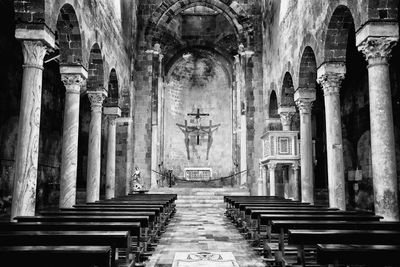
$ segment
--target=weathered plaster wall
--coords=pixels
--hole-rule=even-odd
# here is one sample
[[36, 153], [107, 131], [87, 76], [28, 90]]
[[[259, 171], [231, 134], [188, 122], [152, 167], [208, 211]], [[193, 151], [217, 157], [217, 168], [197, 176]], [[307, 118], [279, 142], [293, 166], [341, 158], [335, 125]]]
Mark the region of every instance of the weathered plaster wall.
[[[216, 59], [209, 55], [195, 53], [186, 60], [181, 57], [170, 71], [165, 86], [166, 95], [165, 128], [164, 132], [165, 144], [165, 155], [164, 168], [173, 169], [175, 175], [184, 178], [184, 168], [190, 167], [211, 168], [213, 178], [228, 176], [232, 170], [232, 92], [229, 72]], [[200, 118], [201, 126], [209, 126], [210, 119], [213, 125], [220, 125], [209, 135], [205, 130], [200, 133], [199, 144], [197, 144], [197, 132], [193, 132], [188, 135], [188, 146], [186, 147], [183, 125], [187, 122], [189, 127], [196, 126], [196, 121], [193, 116], [188, 116], [187, 113], [196, 113], [199, 108], [201, 113], [208, 113], [209, 116]]]

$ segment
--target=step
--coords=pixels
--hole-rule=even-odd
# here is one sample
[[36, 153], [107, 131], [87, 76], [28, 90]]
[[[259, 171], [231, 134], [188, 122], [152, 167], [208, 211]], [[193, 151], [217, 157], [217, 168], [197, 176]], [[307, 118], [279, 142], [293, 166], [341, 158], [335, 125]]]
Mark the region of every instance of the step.
[[177, 210], [179, 208], [223, 208], [221, 209], [225, 208], [225, 205], [223, 204], [210, 204], [212, 203], [204, 204], [186, 203], [180, 203], [176, 205]]

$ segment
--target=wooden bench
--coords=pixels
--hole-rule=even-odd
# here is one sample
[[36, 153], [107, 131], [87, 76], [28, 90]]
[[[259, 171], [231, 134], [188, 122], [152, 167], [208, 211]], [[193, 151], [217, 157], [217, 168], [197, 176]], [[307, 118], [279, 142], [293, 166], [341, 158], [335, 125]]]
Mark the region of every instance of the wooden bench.
[[34, 246], [89, 246], [93, 245], [96, 246], [110, 246], [112, 250], [111, 255], [111, 266], [117, 266], [116, 261], [118, 258], [118, 248], [122, 248], [126, 251], [125, 260], [129, 261], [131, 242], [129, 231], [0, 231], [0, 246], [19, 246], [23, 245]]
[[343, 244], [317, 244], [317, 264], [331, 264], [335, 266], [352, 264], [359, 265], [364, 265], [377, 267], [390, 266], [399, 266], [400, 245], [377, 245]]
[[129, 231], [132, 245], [131, 250], [135, 257], [134, 259], [136, 262], [140, 262], [140, 255], [146, 252], [140, 244], [141, 229], [139, 221], [135, 223], [131, 222], [128, 223], [124, 222], [17, 222], [0, 222], [0, 231]]
[[296, 245], [298, 249], [298, 255], [297, 259], [298, 263], [304, 266], [306, 265], [305, 256], [305, 246], [316, 247], [317, 244], [351, 244], [374, 245], [400, 245], [400, 230], [288, 230], [288, 245]]
[[59, 267], [69, 267], [73, 266], [80, 267], [111, 267], [111, 246], [4, 246], [0, 248], [0, 258], [3, 264], [9, 263], [10, 266], [19, 267], [33, 266], [50, 267], [58, 266]]

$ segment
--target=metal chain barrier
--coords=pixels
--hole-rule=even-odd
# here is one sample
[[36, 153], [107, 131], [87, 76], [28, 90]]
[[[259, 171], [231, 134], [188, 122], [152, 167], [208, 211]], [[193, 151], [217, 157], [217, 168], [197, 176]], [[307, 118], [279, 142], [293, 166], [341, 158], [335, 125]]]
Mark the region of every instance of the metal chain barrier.
[[247, 170], [241, 171], [228, 176], [222, 177], [217, 178], [208, 180], [188, 180], [179, 178], [173, 174], [172, 175], [172, 170], [165, 171], [164, 173], [161, 173], [157, 171], [153, 170], [152, 169], [153, 172], [158, 174], [161, 175], [162, 179], [166, 179], [169, 180], [169, 187], [171, 187], [173, 182], [178, 181], [193, 183], [207, 183], [216, 181], [220, 181], [231, 178], [236, 177], [236, 176], [241, 174], [247, 172]]

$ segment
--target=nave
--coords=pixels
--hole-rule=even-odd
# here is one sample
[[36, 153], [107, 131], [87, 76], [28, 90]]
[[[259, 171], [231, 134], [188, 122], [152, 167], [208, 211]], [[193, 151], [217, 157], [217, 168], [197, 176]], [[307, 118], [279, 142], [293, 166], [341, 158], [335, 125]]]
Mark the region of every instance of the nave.
[[[239, 267], [258, 267], [265, 266], [261, 257], [254, 252], [249, 244], [229, 219], [225, 215], [225, 206], [223, 202], [222, 192], [219, 196], [215, 196], [216, 192], [206, 188], [197, 192], [198, 195], [192, 198], [196, 200], [197, 205], [188, 204], [180, 200], [182, 196], [178, 196], [175, 216], [168, 225], [167, 230], [162, 236], [153, 254], [145, 265], [148, 267], [163, 267], [180, 266], [177, 261], [173, 262], [178, 252], [188, 255], [190, 253], [194, 254], [204, 252], [213, 254], [226, 253], [232, 253]], [[225, 266], [226, 263], [216, 262], [213, 266]], [[193, 263], [186, 266], [210, 266]], [[201, 196], [202, 193], [208, 195]], [[232, 264], [228, 266], [237, 266]], [[209, 203], [201, 204], [205, 202]]]

